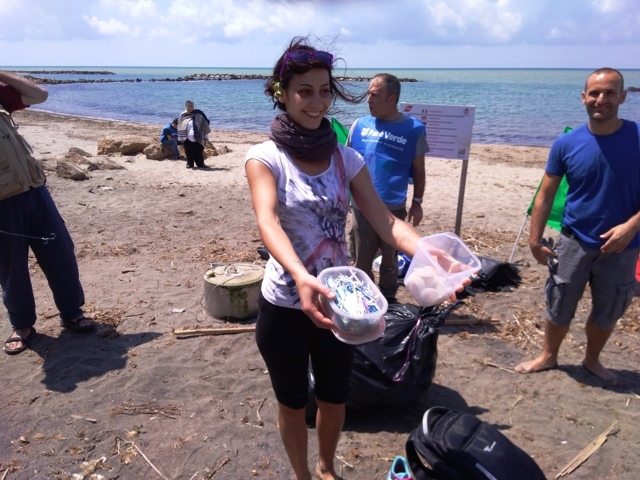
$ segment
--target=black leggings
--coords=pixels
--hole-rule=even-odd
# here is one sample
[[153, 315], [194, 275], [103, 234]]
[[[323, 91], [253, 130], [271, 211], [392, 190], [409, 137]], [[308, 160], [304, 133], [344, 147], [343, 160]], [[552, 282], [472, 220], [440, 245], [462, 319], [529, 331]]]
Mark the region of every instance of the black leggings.
[[197, 142], [193, 142], [187, 139], [183, 143], [183, 145], [187, 159], [187, 166], [193, 166], [195, 161], [196, 166], [200, 167], [204, 166], [204, 158], [203, 156], [204, 148], [201, 144]]
[[260, 295], [259, 302], [259, 312], [256, 328], [256, 342], [268, 369], [273, 388], [278, 402], [292, 409], [301, 409], [306, 407], [308, 399], [308, 364], [310, 356], [315, 382], [315, 395], [318, 400], [334, 404], [340, 404], [346, 402], [355, 346], [338, 341], [330, 330], [318, 328], [301, 310], [273, 305]]

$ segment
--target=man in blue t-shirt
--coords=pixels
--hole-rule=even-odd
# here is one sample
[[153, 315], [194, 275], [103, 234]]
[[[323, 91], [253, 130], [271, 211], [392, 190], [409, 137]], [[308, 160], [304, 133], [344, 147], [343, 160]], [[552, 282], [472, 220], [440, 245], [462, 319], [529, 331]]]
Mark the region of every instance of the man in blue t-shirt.
[[[367, 95], [367, 101], [371, 114], [358, 119], [351, 127], [347, 143], [363, 156], [377, 192], [393, 214], [404, 221], [407, 217], [406, 207], [409, 178], [412, 172], [414, 181], [413, 198], [408, 212], [408, 220], [417, 227], [423, 217], [422, 204], [425, 185], [425, 155], [429, 150], [426, 140], [425, 126], [420, 122], [398, 111], [398, 103], [400, 95], [400, 82], [395, 76], [385, 73], [374, 76], [370, 83]], [[394, 303], [398, 285], [398, 252], [381, 239], [354, 203], [352, 217], [352, 241], [355, 247], [355, 266], [364, 271], [373, 279], [372, 264], [379, 247], [382, 253], [379, 285], [382, 293], [388, 301]]]
[[162, 131], [159, 139], [162, 145], [171, 147], [174, 155], [174, 159], [180, 159], [180, 156], [178, 148], [178, 133], [177, 129], [178, 123], [178, 118], [174, 118], [172, 122], [167, 124]]
[[[618, 110], [626, 96], [623, 77], [616, 69], [603, 68], [593, 72], [587, 80], [581, 97], [589, 118], [587, 124], [559, 137], [552, 146], [544, 176], [533, 207], [529, 244], [534, 256], [540, 264], [550, 263], [550, 274], [545, 290], [546, 305], [545, 339], [542, 353], [538, 358], [518, 364], [515, 370], [521, 373], [531, 373], [556, 368], [559, 348], [567, 332], [587, 283], [591, 286], [592, 305], [585, 327], [587, 342], [583, 366], [590, 372], [609, 384], [618, 384], [617, 376], [601, 364], [599, 357], [618, 319], [623, 316], [634, 295], [635, 271], [640, 245], [640, 128], [637, 123], [618, 118]], [[558, 187], [564, 174], [569, 185], [561, 233], [555, 251], [542, 243], [545, 226]]]

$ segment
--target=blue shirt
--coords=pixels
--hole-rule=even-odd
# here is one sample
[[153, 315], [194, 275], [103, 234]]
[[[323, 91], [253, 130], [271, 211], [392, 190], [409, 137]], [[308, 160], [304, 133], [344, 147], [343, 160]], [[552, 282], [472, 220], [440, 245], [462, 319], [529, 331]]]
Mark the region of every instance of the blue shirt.
[[[547, 174], [558, 176], [566, 175], [569, 186], [563, 220], [563, 224], [571, 229], [578, 238], [590, 248], [599, 248], [607, 241], [598, 237], [615, 226], [624, 223], [640, 211], [640, 142], [638, 126], [635, 122], [624, 120], [623, 126], [611, 135], [593, 135], [586, 124], [557, 138], [552, 146], [546, 169]], [[636, 234], [627, 248], [640, 247], [640, 234]]]
[[383, 120], [367, 115], [357, 120], [352, 127], [350, 134], [350, 146], [362, 155], [372, 178], [373, 183], [382, 200], [392, 209], [405, 206], [410, 172], [415, 158], [418, 154], [427, 152], [418, 152], [417, 147], [421, 135], [426, 136], [424, 125], [416, 119], [406, 116], [399, 121], [391, 121]]
[[177, 131], [173, 126], [171, 122], [164, 127], [160, 136], [160, 142], [170, 139], [177, 139], [178, 135]]

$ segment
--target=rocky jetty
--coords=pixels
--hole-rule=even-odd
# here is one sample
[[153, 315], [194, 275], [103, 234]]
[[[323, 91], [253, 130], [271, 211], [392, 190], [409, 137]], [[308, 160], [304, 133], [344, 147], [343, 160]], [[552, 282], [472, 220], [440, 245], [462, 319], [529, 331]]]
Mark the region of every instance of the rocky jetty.
[[114, 75], [114, 72], [106, 71], [98, 71], [86, 70], [88, 71], [80, 70], [15, 70], [16, 73], [35, 74], [65, 74], [88, 75]]
[[38, 77], [30, 75], [25, 75], [25, 79], [26, 78], [37, 84], [55, 85], [66, 84], [75, 84], [98, 83], [130, 83], [141, 82], [144, 80], [138, 79], [124, 79], [120, 80], [106, 79], [74, 79], [76, 80], [68, 79], [64, 80]]
[[[214, 74], [198, 73], [181, 77], [173, 78], [153, 78], [146, 80], [138, 79], [122, 79], [118, 80], [112, 79], [86, 79], [82, 78], [78, 79], [56, 79], [33, 76], [32, 73], [48, 74], [57, 73], [83, 73], [66, 71], [65, 72], [51, 71], [32, 72], [21, 72], [24, 73], [30, 73], [26, 77], [35, 83], [52, 85], [65, 84], [88, 83], [107, 83], [146, 82], [179, 82], [202, 81], [252, 80], [266, 80], [269, 76], [254, 74]], [[336, 77], [337, 80], [343, 82], [367, 82], [371, 80], [371, 77]], [[418, 79], [406, 78], [400, 78], [400, 82], [418, 82]], [[91, 72], [104, 74], [112, 72]]]

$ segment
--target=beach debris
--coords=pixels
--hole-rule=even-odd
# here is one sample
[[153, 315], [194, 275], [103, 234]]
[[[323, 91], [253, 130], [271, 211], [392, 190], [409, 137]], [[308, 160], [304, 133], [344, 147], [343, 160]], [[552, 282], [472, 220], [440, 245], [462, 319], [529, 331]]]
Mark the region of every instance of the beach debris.
[[79, 415], [71, 414], [70, 417], [75, 419], [89, 421], [87, 422], [93, 423], [97, 423], [98, 421], [97, 419], [85, 417]]
[[116, 441], [118, 454], [120, 454], [120, 441], [129, 449], [135, 449], [143, 458], [147, 463], [161, 478], [165, 480], [170, 480], [166, 476], [162, 474], [160, 470], [155, 466], [138, 446], [132, 441], [125, 441], [120, 437], [116, 435]]
[[255, 325], [250, 325], [248, 326], [213, 328], [189, 328], [173, 329], [172, 334], [179, 338], [186, 338], [195, 336], [210, 335], [222, 335], [255, 332]]
[[171, 313], [183, 313], [187, 310], [183, 308], [175, 308], [171, 310]]
[[345, 458], [339, 455], [336, 455], [336, 458], [341, 461], [344, 465], [351, 469], [355, 469], [354, 465], [347, 462]]
[[608, 436], [615, 434], [620, 430], [617, 427], [618, 422], [614, 421], [608, 428], [589, 444], [555, 476], [555, 480], [574, 471], [592, 455], [601, 446], [606, 442]]
[[487, 367], [491, 367], [494, 368], [511, 373], [515, 373], [515, 370], [510, 368], [504, 367], [484, 360], [481, 364]]
[[225, 465], [229, 462], [230, 462], [230, 458], [228, 457], [224, 457], [210, 472], [209, 469], [205, 469], [205, 470], [207, 474], [203, 477], [207, 480], [208, 480], [212, 479], [215, 474]]
[[111, 414], [118, 414], [137, 415], [141, 414], [152, 415], [160, 415], [174, 419], [181, 414], [181, 410], [177, 407], [173, 405], [168, 405], [162, 406], [155, 403], [155, 402], [150, 401], [140, 404], [136, 404], [125, 402], [121, 406], [113, 407], [110, 411]]
[[101, 458], [88, 461], [83, 461], [82, 464], [81, 474], [74, 474], [74, 478], [79, 478], [77, 479], [82, 480], [87, 477], [91, 480], [96, 480], [106, 478], [102, 475], [94, 473], [99, 469], [105, 469], [104, 465], [106, 462], [106, 456], [99, 457]]
[[445, 320], [443, 325], [448, 326], [473, 325], [498, 325], [501, 323], [498, 319], [484, 318], [461, 318], [457, 319], [448, 317]]

